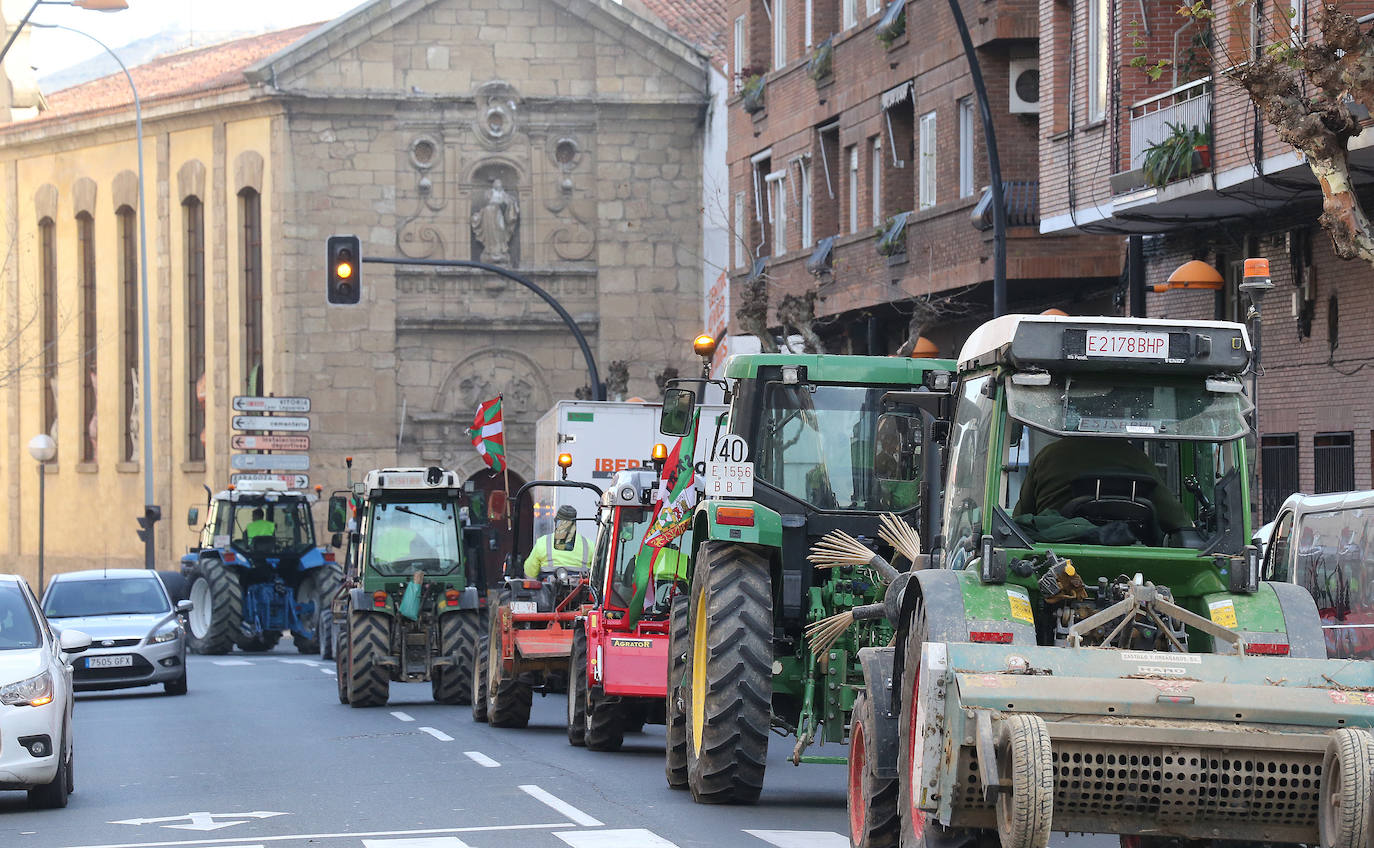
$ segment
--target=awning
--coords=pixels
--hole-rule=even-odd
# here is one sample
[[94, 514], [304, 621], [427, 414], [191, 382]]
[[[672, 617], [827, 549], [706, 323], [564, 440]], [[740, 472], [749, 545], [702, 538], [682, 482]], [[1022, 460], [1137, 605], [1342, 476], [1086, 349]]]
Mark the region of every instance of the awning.
[[907, 81], [885, 92], [881, 96], [881, 105], [883, 110], [887, 110], [911, 97], [913, 86], [913, 81]]

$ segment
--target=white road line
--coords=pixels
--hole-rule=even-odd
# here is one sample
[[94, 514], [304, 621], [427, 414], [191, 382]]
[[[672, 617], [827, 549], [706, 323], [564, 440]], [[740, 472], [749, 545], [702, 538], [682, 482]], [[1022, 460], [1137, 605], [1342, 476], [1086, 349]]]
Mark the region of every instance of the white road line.
[[536, 785], [520, 785], [518, 788], [547, 806], [567, 816], [579, 825], [590, 827], [598, 827], [604, 825], [601, 821], [589, 815], [568, 803], [554, 796]]
[[280, 658], [276, 661], [287, 664], [295, 664], [311, 666], [317, 666], [322, 665], [321, 661], [299, 658], [288, 659]]
[[255, 664], [246, 660], [229, 659], [231, 660], [213, 660], [212, 663], [219, 666], [249, 666]]
[[323, 673], [331, 675], [336, 675], [337, 673], [336, 669], [330, 668], [319, 668], [318, 670]]
[[645, 829], [625, 829], [623, 830], [607, 830], [556, 832], [552, 834], [573, 848], [679, 848], [676, 844], [665, 839]]
[[404, 712], [398, 711], [392, 711], [390, 714], [394, 717], [403, 722], [410, 722], [415, 721], [413, 717]]
[[356, 838], [417, 836], [421, 835], [536, 830], [549, 830], [571, 826], [573, 822], [564, 821], [556, 823], [478, 826], [366, 832], [306, 833], [289, 835], [151, 842], [72, 846], [67, 848], [181, 848], [187, 846], [229, 845], [235, 848], [263, 848], [262, 843]]
[[463, 754], [478, 764], [484, 767], [491, 768], [499, 767], [500, 763], [480, 752], [476, 751], [467, 751]]
[[454, 741], [452, 737], [443, 732], [431, 727], [423, 726], [418, 729], [426, 733], [443, 742], [450, 742]]
[[472, 848], [468, 844], [452, 836], [438, 837], [403, 838], [399, 839], [363, 839], [363, 848]]
[[817, 831], [793, 831], [747, 830], [745, 832], [779, 848], [848, 848], [850, 841], [847, 837], [835, 832]]

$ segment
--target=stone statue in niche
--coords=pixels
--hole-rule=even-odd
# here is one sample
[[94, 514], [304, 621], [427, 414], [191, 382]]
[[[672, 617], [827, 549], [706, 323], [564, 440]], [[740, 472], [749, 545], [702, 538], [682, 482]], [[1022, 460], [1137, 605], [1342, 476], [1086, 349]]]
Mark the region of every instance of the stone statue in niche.
[[492, 264], [509, 264], [511, 260], [511, 244], [520, 215], [517, 198], [504, 190], [501, 179], [494, 178], [490, 187], [485, 193], [485, 202], [472, 213], [471, 224], [473, 235], [481, 245], [480, 261]]

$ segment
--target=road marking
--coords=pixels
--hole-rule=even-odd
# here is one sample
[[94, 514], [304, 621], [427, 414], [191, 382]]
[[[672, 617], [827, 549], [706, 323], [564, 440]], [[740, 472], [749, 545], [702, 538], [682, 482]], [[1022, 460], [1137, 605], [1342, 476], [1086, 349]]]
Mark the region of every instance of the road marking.
[[850, 842], [847, 837], [834, 832], [818, 831], [793, 831], [745, 830], [745, 832], [779, 848], [849, 848]]
[[467, 751], [463, 754], [478, 764], [484, 767], [491, 768], [499, 767], [500, 763], [480, 752], [476, 751]]
[[330, 668], [319, 668], [318, 670], [323, 673], [331, 675], [337, 675], [337, 670]]
[[455, 740], [450, 736], [443, 732], [431, 727], [423, 726], [418, 729], [426, 733], [443, 742], [451, 742]]
[[[227, 813], [214, 813], [199, 811], [181, 815], [153, 818], [140, 818], [110, 821], [111, 824], [124, 824], [137, 826], [147, 824], [158, 824], [165, 828], [201, 831], [210, 831], [246, 823], [252, 819], [264, 819], [288, 814], [284, 812], [262, 811]], [[216, 818], [240, 820], [215, 822]], [[166, 824], [170, 822], [178, 822], [186, 819], [186, 824]]]
[[323, 664], [319, 661], [301, 658], [293, 658], [289, 659], [279, 658], [276, 661], [287, 664], [295, 664], [312, 666], [318, 666]]
[[572, 826], [573, 822], [563, 821], [554, 823], [478, 826], [366, 832], [306, 833], [289, 835], [151, 842], [121, 843], [94, 845], [66, 846], [69, 848], [180, 848], [187, 846], [229, 845], [235, 848], [263, 848], [263, 842], [317, 841], [328, 839], [348, 839], [352, 838], [417, 836], [421, 835], [535, 830], [550, 830]]
[[518, 788], [547, 806], [567, 816], [577, 824], [589, 827], [598, 827], [604, 823], [568, 803], [554, 796], [536, 785], [520, 785]]
[[621, 830], [610, 830], [555, 832], [554, 835], [573, 848], [678, 848], [677, 845], [645, 829], [625, 829]]
[[398, 711], [392, 711], [390, 714], [399, 720], [405, 722], [410, 722], [414, 721], [414, 718], [404, 712]]
[[213, 660], [212, 663], [219, 666], [249, 666], [255, 664], [250, 661], [234, 659], [228, 660]]
[[364, 848], [472, 848], [468, 844], [452, 836], [439, 837], [406, 838], [396, 839], [363, 839]]

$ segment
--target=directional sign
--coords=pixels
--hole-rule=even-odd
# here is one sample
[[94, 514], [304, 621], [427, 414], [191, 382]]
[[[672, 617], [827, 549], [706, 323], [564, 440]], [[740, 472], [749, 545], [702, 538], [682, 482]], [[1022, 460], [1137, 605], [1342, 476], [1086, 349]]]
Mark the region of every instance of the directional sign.
[[311, 405], [310, 399], [306, 397], [271, 397], [235, 396], [232, 401], [232, 407], [235, 411], [244, 412], [279, 412], [306, 413], [310, 411]]
[[238, 415], [232, 417], [231, 425], [234, 430], [259, 431], [281, 431], [304, 432], [310, 430], [310, 419], [306, 417], [282, 416], [275, 417], [263, 416]]
[[272, 481], [282, 483], [293, 489], [307, 489], [309, 485], [309, 475], [301, 474], [242, 473], [230, 475], [230, 483], [237, 485], [244, 482], [265, 481]]
[[[148, 818], [140, 818], [112, 821], [112, 824], [142, 825], [149, 824], [157, 824], [161, 827], [197, 831], [209, 831], [246, 823], [252, 819], [263, 819], [287, 814], [283, 812], [267, 811], [260, 811], [229, 813], [214, 813], [202, 811], [175, 816]], [[215, 819], [234, 819], [226, 821], [215, 821]]]
[[310, 435], [252, 435], [236, 434], [231, 437], [231, 448], [235, 450], [268, 450], [305, 451], [310, 449]]
[[273, 470], [280, 471], [304, 471], [309, 469], [310, 465], [309, 456], [304, 454], [233, 454], [231, 458], [231, 467], [238, 470], [259, 471]]

